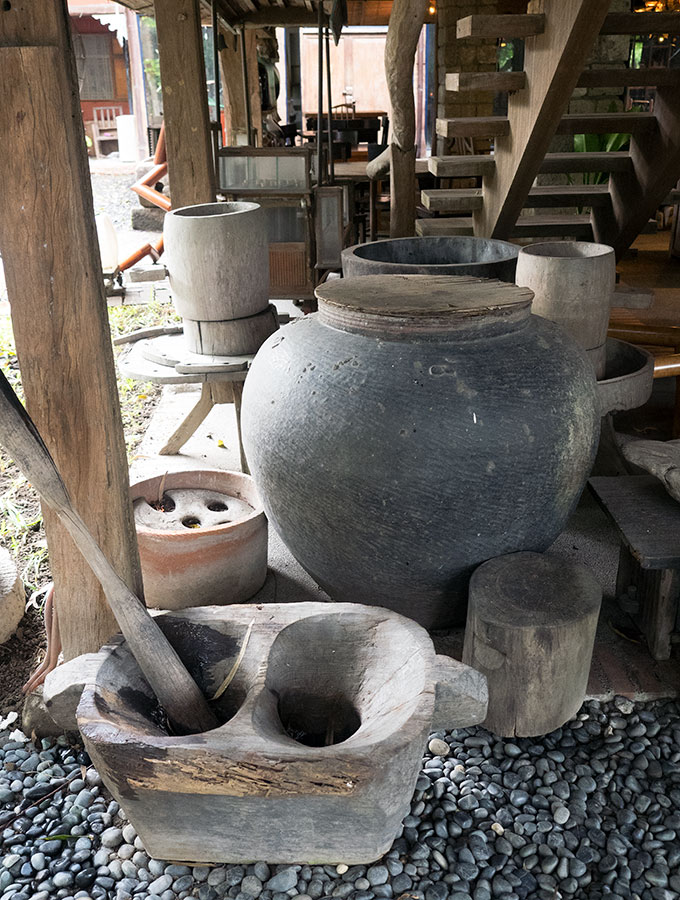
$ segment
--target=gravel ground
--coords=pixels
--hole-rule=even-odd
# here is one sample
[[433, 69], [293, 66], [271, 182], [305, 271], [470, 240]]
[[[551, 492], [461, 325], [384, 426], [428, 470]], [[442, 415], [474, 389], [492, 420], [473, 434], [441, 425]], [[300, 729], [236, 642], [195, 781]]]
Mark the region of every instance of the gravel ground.
[[680, 704], [673, 702], [642, 706], [620, 697], [610, 703], [588, 702], [570, 723], [542, 739], [502, 741], [480, 727], [433, 735], [402, 832], [382, 860], [369, 866], [270, 866], [266, 864], [191, 867], [150, 859], [118, 804], [111, 800], [83, 749], [62, 738], [35, 745], [5, 731], [0, 756], [0, 817], [4, 856], [0, 870], [1, 900], [62, 900], [109, 897], [118, 900], [178, 900], [196, 896], [201, 900], [293, 900], [401, 898], [405, 900], [549, 900], [614, 896], [644, 900], [672, 900], [680, 895]]

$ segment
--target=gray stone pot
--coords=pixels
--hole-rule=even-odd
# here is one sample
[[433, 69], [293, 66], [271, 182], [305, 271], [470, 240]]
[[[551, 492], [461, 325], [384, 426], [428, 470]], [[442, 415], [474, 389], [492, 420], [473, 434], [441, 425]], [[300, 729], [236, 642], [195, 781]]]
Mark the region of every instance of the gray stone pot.
[[414, 237], [385, 240], [356, 245], [342, 251], [342, 268], [345, 277], [394, 274], [427, 275], [467, 275], [499, 279], [503, 281], [514, 282], [519, 247], [504, 241], [468, 236], [451, 237]]
[[531, 292], [509, 284], [422, 276], [370, 276], [332, 281], [318, 288], [319, 312], [286, 327], [261, 347], [247, 378], [243, 397], [242, 422], [245, 451], [268, 517], [301, 564], [334, 600], [349, 600], [391, 608], [429, 627], [447, 627], [465, 616], [468, 579], [475, 566], [492, 557], [520, 550], [545, 551], [563, 528], [580, 495], [593, 460], [599, 432], [600, 413], [593, 372], [582, 349], [558, 325], [530, 314]]

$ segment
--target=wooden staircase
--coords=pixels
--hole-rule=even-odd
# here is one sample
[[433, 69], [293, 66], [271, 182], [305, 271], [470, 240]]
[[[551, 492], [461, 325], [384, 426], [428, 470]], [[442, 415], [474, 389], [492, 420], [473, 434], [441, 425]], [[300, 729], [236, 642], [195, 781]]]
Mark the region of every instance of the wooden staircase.
[[[474, 15], [458, 21], [457, 38], [525, 39], [524, 72], [450, 73], [446, 79], [447, 90], [462, 92], [484, 90], [509, 93], [507, 116], [437, 119], [437, 134], [444, 138], [491, 138], [494, 144], [493, 155], [437, 156], [429, 160], [430, 171], [439, 178], [481, 177], [481, 188], [423, 190], [422, 205], [440, 217], [417, 221], [419, 234], [472, 233], [500, 238], [562, 236], [592, 239], [613, 245], [619, 257], [641, 231], [680, 176], [680, 70], [610, 68], [583, 70], [598, 34], [680, 34], [680, 13], [609, 13], [611, 0], [533, 0], [526, 15]], [[657, 91], [653, 112], [566, 114], [575, 87], [655, 86]], [[630, 133], [630, 151], [606, 153], [547, 153], [554, 134], [587, 134]], [[608, 183], [594, 185], [534, 186], [537, 174], [566, 174], [607, 172]], [[519, 215], [523, 209], [542, 209], [552, 207], [587, 209], [585, 215]], [[457, 214], [455, 219], [442, 218], [440, 214]]]

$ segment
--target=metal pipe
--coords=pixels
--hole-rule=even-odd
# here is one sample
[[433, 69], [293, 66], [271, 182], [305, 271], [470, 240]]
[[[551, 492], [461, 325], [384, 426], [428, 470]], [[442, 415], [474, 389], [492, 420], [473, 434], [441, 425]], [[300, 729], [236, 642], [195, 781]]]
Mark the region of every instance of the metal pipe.
[[325, 174], [322, 170], [323, 152], [323, 43], [323, 35], [324, 17], [323, 4], [322, 0], [317, 0], [318, 6], [318, 98], [317, 121], [317, 182], [319, 186], [325, 182]]
[[217, 9], [217, 0], [212, 0], [212, 21], [214, 65], [215, 100], [216, 108], [216, 120], [219, 128], [218, 135], [218, 147], [222, 145], [222, 128], [220, 104], [220, 77], [219, 54], [219, 29]]
[[249, 146], [254, 146], [251, 117], [251, 113], [249, 85], [246, 56], [246, 50], [245, 29], [241, 26], [240, 31], [241, 61], [242, 63], [242, 72], [245, 100], [245, 109], [247, 130], [248, 142]]
[[332, 94], [330, 52], [330, 29], [327, 27], [325, 31], [326, 73], [328, 113], [327, 119], [328, 137], [328, 155], [329, 177], [329, 184], [334, 185], [334, 168], [333, 145], [333, 128], [332, 105]]

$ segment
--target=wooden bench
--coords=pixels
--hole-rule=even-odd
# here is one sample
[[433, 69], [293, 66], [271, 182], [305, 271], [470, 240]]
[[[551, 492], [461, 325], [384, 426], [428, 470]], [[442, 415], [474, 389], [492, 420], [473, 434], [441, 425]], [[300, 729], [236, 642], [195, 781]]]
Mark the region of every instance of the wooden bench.
[[658, 660], [669, 659], [671, 650], [671, 635], [675, 628], [680, 592], [680, 504], [669, 495], [660, 481], [652, 476], [594, 477], [589, 479], [588, 486], [595, 499], [615, 525], [621, 541], [621, 545], [616, 587], [617, 597], [625, 594], [630, 587], [635, 587], [639, 607], [635, 617], [646, 639], [651, 655]]

